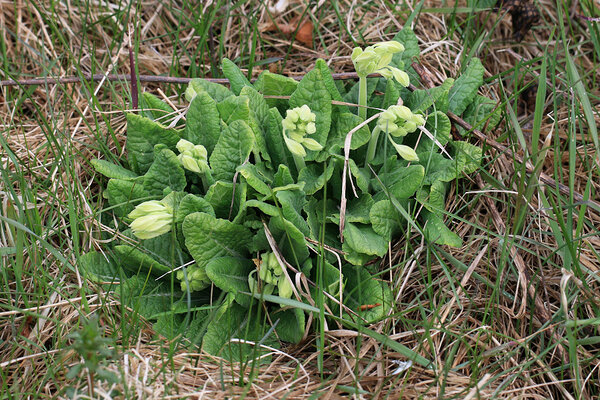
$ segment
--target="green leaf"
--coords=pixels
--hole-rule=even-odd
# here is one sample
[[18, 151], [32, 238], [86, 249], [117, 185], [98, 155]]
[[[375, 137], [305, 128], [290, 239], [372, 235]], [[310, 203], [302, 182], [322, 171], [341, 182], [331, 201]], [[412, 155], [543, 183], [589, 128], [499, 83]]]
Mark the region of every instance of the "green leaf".
[[386, 109], [393, 105], [397, 104], [400, 97], [400, 92], [394, 80], [390, 79], [386, 81], [386, 85], [385, 92], [381, 106], [381, 108]]
[[303, 208], [307, 201], [304, 193], [296, 190], [297, 191], [284, 190], [286, 191], [279, 191], [275, 194], [280, 204], [282, 213], [285, 219], [289, 221], [302, 232], [304, 236], [309, 236], [310, 233], [308, 225], [301, 214]]
[[386, 283], [371, 276], [367, 270], [361, 266], [348, 266], [343, 267], [343, 271], [346, 282], [344, 293], [344, 304], [357, 313], [369, 323], [371, 323], [386, 317], [388, 312], [393, 304], [392, 292]]
[[454, 247], [462, 247], [462, 239], [445, 225], [442, 218], [432, 213], [429, 213], [425, 216], [426, 222], [424, 233], [426, 240], [442, 245], [448, 245]]
[[[279, 74], [275, 74], [268, 71], [263, 71], [259, 76], [257, 80], [254, 84], [255, 89], [265, 96], [290, 96], [296, 89], [299, 83], [294, 79]], [[283, 112], [289, 108], [289, 101], [286, 99], [277, 99], [267, 98], [266, 100], [269, 107], [276, 107]]]
[[380, 200], [371, 207], [369, 215], [373, 230], [379, 235], [390, 242], [393, 237], [400, 229], [400, 222], [402, 218], [390, 200]]
[[[421, 185], [425, 174], [425, 169], [420, 165], [402, 166], [403, 162], [398, 162], [399, 166], [390, 168], [390, 172], [379, 175], [381, 181], [389, 191], [396, 199], [406, 199], [412, 196]], [[374, 179], [372, 182], [376, 190], [384, 190], [378, 180]]]
[[201, 212], [206, 213], [212, 216], [216, 216], [215, 212], [211, 204], [204, 198], [191, 194], [187, 194], [180, 202], [177, 208], [175, 222], [179, 224], [183, 222], [186, 216], [192, 213], [197, 212]]
[[91, 159], [90, 162], [96, 171], [101, 174], [109, 178], [112, 178], [125, 180], [129, 180], [137, 178], [139, 176], [134, 172], [129, 170], [121, 166], [105, 160], [97, 159]]
[[234, 121], [243, 121], [248, 124], [250, 123], [250, 113], [249, 98], [246, 96], [232, 96], [217, 104], [217, 107], [220, 117], [227, 126]]
[[246, 183], [240, 183], [234, 184], [230, 182], [216, 181], [209, 189], [204, 197], [214, 209], [214, 213], [216, 217], [226, 219], [232, 219], [234, 220], [242, 213], [245, 206], [247, 189]]
[[202, 92], [206, 92], [213, 99], [218, 103], [233, 95], [233, 93], [223, 85], [208, 81], [204, 79], [197, 78], [190, 81], [189, 86], [197, 95]]
[[[278, 167], [277, 171], [274, 176], [273, 183], [275, 187], [280, 187], [289, 185], [294, 184], [294, 181], [288, 166], [281, 164]], [[305, 190], [306, 193], [306, 187]]]
[[454, 160], [451, 160], [438, 153], [427, 150], [423, 153], [419, 153], [420, 164], [425, 167], [425, 177], [423, 181], [423, 185], [430, 185], [437, 181], [449, 182], [456, 178], [456, 164]]
[[139, 116], [131, 113], [127, 113], [127, 138], [126, 147], [128, 154], [128, 162], [134, 172], [138, 174], [144, 174], [149, 168], [152, 163], [154, 155], [154, 146], [157, 144], [163, 144], [172, 150], [175, 150], [177, 142], [179, 141], [180, 137], [177, 131], [166, 127], [161, 124], [144, 117]]
[[171, 115], [174, 111], [168, 104], [152, 94], [148, 92], [143, 92], [140, 100], [140, 107], [143, 111], [143, 115], [148, 118], [154, 120], [158, 120], [163, 119]]
[[247, 259], [243, 259], [231, 257], [220, 257], [210, 260], [206, 265], [206, 273], [212, 282], [223, 291], [235, 294], [235, 300], [241, 305], [245, 307], [249, 307], [251, 298], [246, 295], [241, 294], [240, 292], [249, 292], [248, 276], [253, 269], [252, 263]]
[[[337, 87], [333, 78], [332, 73], [327, 64], [324, 60], [319, 58], [316, 62], [314, 68], [319, 70], [325, 86], [330, 95], [333, 100], [338, 101], [344, 101]], [[342, 107], [342, 111], [347, 111], [347, 106], [337, 106]]]
[[136, 274], [146, 275], [148, 272], [155, 276], [160, 276], [166, 273], [171, 273], [172, 268], [157, 261], [151, 256], [140, 249], [129, 245], [118, 245], [114, 247], [114, 251], [118, 258], [117, 259], [120, 265], [126, 270]]
[[247, 249], [252, 240], [252, 233], [245, 227], [223, 219], [219, 219], [205, 213], [194, 213], [187, 216], [183, 223], [183, 232], [185, 239], [185, 245], [199, 267], [205, 267], [208, 262], [217, 257], [229, 256], [239, 258], [244, 258], [247, 254]]
[[397, 33], [393, 39], [394, 40], [404, 45], [405, 50], [402, 52], [394, 54], [392, 61], [392, 65], [393, 65], [404, 70], [406, 66], [410, 66], [413, 57], [419, 56], [420, 52], [418, 40], [413, 30], [405, 26], [402, 30]]
[[[326, 150], [329, 154], [339, 154], [344, 147], [344, 144], [347, 134], [364, 121], [358, 116], [351, 113], [340, 113], [333, 122], [332, 131], [327, 141]], [[355, 150], [369, 142], [371, 135], [367, 124], [362, 127], [353, 133], [350, 146], [351, 150]]]
[[406, 104], [413, 112], [424, 112], [436, 103], [436, 111], [446, 112], [449, 93], [455, 82], [453, 78], [447, 78], [441, 86], [429, 89], [418, 89], [409, 94]]
[[355, 224], [346, 222], [344, 230], [344, 245], [346, 245], [357, 253], [370, 256], [384, 256], [388, 249], [388, 241], [374, 231], [370, 225]]
[[[263, 323], [263, 319], [257, 313], [255, 307], [250, 311], [232, 302], [224, 304], [219, 311], [217, 316], [209, 323], [203, 339], [202, 350], [210, 354], [219, 356], [231, 362], [247, 362], [250, 357], [261, 357], [260, 362], [269, 362], [271, 358], [263, 356], [267, 351], [267, 350], [257, 345], [263, 339], [266, 332], [266, 324]], [[253, 345], [233, 341], [232, 343], [231, 338], [246, 340], [257, 343]], [[277, 343], [271, 338], [266, 340], [265, 344], [273, 347], [277, 347]]]
[[[496, 102], [484, 96], [477, 95], [472, 103], [468, 106], [463, 114], [462, 118], [472, 126], [481, 129], [486, 125], [491, 129], [495, 127], [500, 121], [502, 117], [501, 109]], [[465, 128], [459, 127], [459, 131], [462, 135], [466, 132]]]
[[434, 182], [431, 186], [423, 188], [417, 192], [416, 198], [418, 202], [424, 205], [426, 209], [442, 218], [445, 207], [446, 184], [439, 180]]
[[482, 154], [482, 149], [479, 147], [463, 141], [457, 141], [452, 143], [455, 150], [456, 176], [460, 176], [461, 173], [470, 174], [478, 170], [480, 166], [483, 155]]
[[142, 202], [150, 199], [150, 193], [144, 189], [143, 184], [140, 182], [128, 180], [116, 179], [115, 178], [109, 180], [106, 191], [106, 195], [110, 205], [114, 207], [113, 211], [116, 216], [123, 217], [130, 213], [135, 207]]
[[270, 186], [272, 183], [269, 177], [265, 175], [264, 171], [261, 171], [256, 165], [247, 163], [238, 168], [238, 172], [245, 178], [247, 183], [251, 187], [259, 193], [266, 196], [270, 196], [272, 193]]
[[300, 267], [309, 256], [308, 244], [305, 239], [305, 235], [291, 222], [279, 216], [275, 216], [270, 219], [269, 224], [269, 229], [275, 240], [284, 258], [293, 266]]
[[185, 188], [186, 184], [185, 172], [176, 154], [164, 145], [155, 145], [154, 161], [144, 176], [143, 186], [146, 191], [152, 195], [161, 196], [164, 192], [164, 188], [170, 188], [174, 191], [181, 191]]
[[171, 310], [174, 303], [181, 298], [181, 292], [173, 293], [169, 282], [158, 282], [151, 278], [136, 275], [124, 281], [118, 291], [121, 303], [130, 307], [146, 318], [152, 319]]
[[[440, 145], [445, 146], [451, 139], [451, 123], [449, 118], [445, 113], [438, 111], [429, 114], [428, 119], [427, 117], [425, 128], [433, 135]], [[423, 135], [417, 149], [416, 148], [417, 153], [428, 151], [431, 152], [440, 152], [438, 145], [433, 142], [429, 137]]]
[[265, 138], [269, 115], [269, 108], [263, 96], [252, 87], [250, 86], [245, 86], [241, 91], [241, 95], [248, 97], [249, 101], [250, 118], [249, 125], [252, 129], [255, 136], [255, 150], [259, 152], [263, 159], [270, 163], [271, 159], [268, 151]]
[[231, 182], [235, 174], [237, 167], [243, 164], [248, 158], [252, 149], [254, 141], [254, 136], [249, 126], [244, 121], [236, 120], [231, 123], [222, 133], [209, 160], [213, 173], [213, 177], [217, 180], [221, 180]]
[[462, 114], [470, 103], [474, 100], [479, 88], [483, 83], [483, 77], [485, 70], [481, 62], [478, 58], [472, 58], [464, 72], [456, 79], [456, 81], [450, 90], [448, 99], [449, 103], [449, 110], [458, 115]]
[[[316, 116], [315, 124], [317, 132], [310, 137], [315, 140], [322, 146], [326, 145], [329, 132], [331, 125], [331, 115], [332, 111], [331, 98], [326, 86], [325, 82], [319, 69], [313, 69], [305, 75], [294, 92], [290, 97], [290, 108], [299, 107], [306, 104]], [[313, 151], [308, 151], [305, 160], [310, 161], [315, 159], [317, 152]]]
[[193, 99], [186, 114], [186, 126], [183, 135], [184, 138], [196, 145], [203, 145], [209, 154], [211, 154], [219, 138], [221, 131], [220, 120], [216, 101], [206, 92], [200, 92]]
[[292, 309], [278, 310], [271, 314], [271, 320], [277, 323], [275, 330], [280, 340], [297, 344], [302, 340], [306, 329], [305, 315], [303, 311], [297, 308]]
[[[346, 211], [345, 218], [346, 222], [357, 223], [370, 224], [370, 210], [374, 204], [374, 201], [372, 197], [369, 193], [364, 193], [358, 198], [351, 196], [348, 200], [348, 205]], [[339, 213], [332, 214], [334, 223], [339, 224]]]
[[246, 77], [242, 72], [237, 66], [237, 65], [227, 58], [223, 58], [222, 63], [222, 67], [223, 73], [229, 81], [231, 90], [235, 95], [239, 95], [241, 90], [245, 86], [251, 86], [251, 84]]
[[298, 182], [305, 182], [304, 191], [307, 195], [312, 195], [322, 189], [331, 177], [334, 171], [334, 163], [330, 163], [324, 171], [322, 164], [310, 164], [301, 170], [298, 177]]
[[78, 269], [84, 277], [96, 283], [119, 282], [119, 274], [118, 265], [112, 260], [106, 258], [106, 256], [99, 252], [91, 251], [78, 258]]
[[289, 168], [295, 170], [295, 165], [292, 154], [289, 151], [284, 141], [282, 122], [283, 119], [279, 112], [276, 108], [271, 108], [269, 111], [268, 124], [266, 135], [266, 145], [272, 161], [273, 166], [285, 165]]
[[279, 214], [279, 209], [275, 206], [271, 204], [261, 201], [253, 199], [246, 201], [246, 207], [250, 207], [259, 209], [261, 211], [265, 214], [271, 216], [278, 216]]

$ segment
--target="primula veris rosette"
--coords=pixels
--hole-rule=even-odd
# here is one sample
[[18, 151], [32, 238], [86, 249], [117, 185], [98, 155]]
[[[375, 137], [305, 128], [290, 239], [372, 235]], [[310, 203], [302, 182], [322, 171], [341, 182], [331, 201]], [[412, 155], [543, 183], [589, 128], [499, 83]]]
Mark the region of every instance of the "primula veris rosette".
[[201, 145], [196, 145], [184, 139], [180, 139], [176, 146], [180, 153], [178, 157], [183, 167], [188, 170], [197, 173], [205, 173], [209, 168], [207, 156], [208, 157], [207, 151], [205, 147]]
[[413, 132], [420, 126], [424, 125], [425, 121], [422, 115], [413, 113], [408, 107], [400, 105], [393, 105], [381, 114], [377, 122], [377, 126], [381, 131], [386, 132], [395, 137], [401, 137]]
[[305, 157], [306, 153], [305, 149], [316, 151], [322, 150], [323, 146], [313, 139], [308, 137], [316, 132], [316, 126], [315, 124], [316, 116], [306, 104], [286, 111], [286, 117], [282, 122], [284, 140], [289, 150], [295, 155], [301, 157]]
[[404, 51], [404, 47], [401, 43], [394, 41], [387, 41], [374, 44], [365, 48], [364, 50], [358, 47], [354, 48], [351, 58], [353, 62], [356, 71], [359, 77], [364, 78], [370, 74], [375, 73], [379, 73], [387, 79], [393, 78], [403, 86], [405, 87], [409, 86], [410, 80], [408, 74], [396, 67], [389, 65], [392, 60], [393, 55], [398, 52]]
[[154, 238], [170, 231], [173, 223], [173, 210], [171, 206], [161, 201], [153, 200], [144, 202], [139, 205], [127, 216], [133, 220], [130, 226], [135, 236], [142, 240]]

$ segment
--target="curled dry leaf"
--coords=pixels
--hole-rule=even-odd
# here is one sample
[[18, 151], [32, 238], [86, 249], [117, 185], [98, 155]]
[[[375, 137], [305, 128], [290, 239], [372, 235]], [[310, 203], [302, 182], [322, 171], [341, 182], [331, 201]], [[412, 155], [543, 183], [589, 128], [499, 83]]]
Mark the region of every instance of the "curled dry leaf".
[[280, 31], [290, 38], [297, 29], [296, 40], [311, 49], [313, 45], [313, 32], [314, 24], [308, 19], [300, 21], [294, 20], [289, 23], [282, 22], [278, 23], [274, 21], [271, 21], [261, 25], [258, 29], [262, 32], [269, 32]]

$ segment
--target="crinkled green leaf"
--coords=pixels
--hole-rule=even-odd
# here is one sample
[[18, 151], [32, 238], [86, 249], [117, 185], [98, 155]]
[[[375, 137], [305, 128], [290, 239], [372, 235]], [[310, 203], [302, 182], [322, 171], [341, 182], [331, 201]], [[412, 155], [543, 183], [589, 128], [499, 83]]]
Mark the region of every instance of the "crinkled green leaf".
[[[315, 69], [320, 70], [321, 74], [324, 84], [332, 99], [336, 101], [343, 101], [342, 97], [337, 87], [333, 78], [332, 73], [327, 64], [324, 60], [319, 58], [315, 64]], [[342, 108], [342, 111], [347, 111], [347, 106], [337, 106]]]
[[480, 166], [482, 158], [482, 148], [463, 141], [457, 141], [452, 144], [455, 150], [456, 173], [459, 177], [461, 173], [470, 174], [478, 170]]
[[143, 111], [143, 115], [148, 118], [154, 120], [164, 120], [164, 118], [170, 116], [174, 111], [168, 104], [152, 94], [148, 92], [143, 92], [140, 101], [140, 107]]
[[[305, 75], [294, 92], [290, 97], [290, 108], [300, 107], [306, 104], [316, 116], [315, 123], [317, 132], [310, 137], [315, 140], [322, 146], [326, 145], [331, 125], [331, 115], [332, 111], [331, 98], [326, 86], [325, 82], [319, 69], [313, 69]], [[316, 156], [317, 152], [313, 151], [309, 151], [305, 159], [309, 161], [313, 160]]]
[[369, 323], [371, 323], [386, 317], [394, 302], [391, 291], [388, 284], [379, 279], [373, 278], [366, 269], [360, 266], [350, 266], [348, 265], [343, 268], [344, 275], [346, 282], [344, 293], [344, 304], [357, 313]]
[[449, 182], [456, 178], [456, 162], [445, 157], [441, 154], [427, 151], [419, 154], [418, 153], [420, 161], [419, 163], [425, 167], [425, 178], [423, 181], [423, 185], [430, 185], [439, 180], [445, 182]]
[[222, 69], [225, 76], [229, 81], [231, 90], [235, 95], [239, 95], [241, 90], [245, 86], [251, 86], [251, 84], [247, 78], [237, 66], [237, 65], [227, 58], [223, 58], [222, 63]]
[[175, 223], [183, 223], [186, 216], [192, 213], [197, 212], [203, 212], [211, 215], [212, 216], [216, 216], [215, 212], [211, 204], [204, 198], [191, 194], [187, 194], [179, 203], [176, 212]]
[[[250, 357], [261, 357], [259, 361], [269, 363], [270, 357], [263, 356], [268, 350], [256, 345], [262, 340], [267, 331], [268, 326], [263, 322], [263, 318], [256, 314], [256, 306], [251, 311], [235, 303], [231, 302], [223, 305], [219, 313], [208, 325], [206, 333], [203, 339], [202, 350], [210, 354], [219, 356], [231, 362], [247, 362]], [[269, 338], [263, 343], [272, 347], [279, 347], [274, 338]], [[255, 343], [255, 345], [231, 341], [232, 338], [245, 340]]]
[[426, 209], [436, 214], [441, 217], [445, 208], [446, 184], [440, 180], [434, 182], [431, 186], [424, 187], [419, 190], [416, 197], [417, 201], [425, 206]]
[[456, 82], [451, 78], [447, 78], [441, 86], [428, 89], [418, 89], [411, 93], [408, 97], [406, 104], [413, 112], [424, 112], [428, 109], [436, 102], [436, 111], [446, 112], [448, 107], [438, 107], [439, 104], [447, 103], [447, 98], [453, 85]]
[[[420, 165], [412, 165], [408, 166], [399, 166], [394, 168], [390, 168], [390, 172], [384, 174], [380, 174], [379, 178], [385, 187], [396, 199], [405, 199], [411, 197], [422, 184], [425, 173], [425, 169]], [[372, 182], [377, 191], [384, 189], [376, 178]]]
[[391, 241], [394, 234], [398, 233], [400, 226], [400, 222], [402, 218], [390, 200], [380, 200], [371, 207], [369, 214], [373, 230], [379, 235], [388, 241]]
[[272, 183], [270, 178], [262, 171], [256, 165], [247, 163], [238, 168], [238, 172], [245, 178], [248, 185], [261, 194], [268, 196], [272, 193], [270, 186]]
[[128, 154], [128, 161], [131, 168], [136, 174], [144, 174], [150, 167], [153, 161], [154, 153], [154, 146], [157, 144], [163, 144], [173, 151], [180, 137], [176, 130], [168, 128], [159, 123], [135, 114], [127, 113], [127, 138], [126, 147]]
[[150, 193], [146, 190], [141, 182], [129, 180], [115, 179], [114, 178], [109, 180], [106, 191], [106, 195], [110, 205], [114, 207], [113, 211], [116, 216], [123, 217], [130, 213], [135, 207], [142, 202], [150, 199]]
[[390, 79], [386, 81], [386, 85], [384, 94], [381, 106], [382, 109], [386, 109], [393, 105], [397, 104], [400, 97], [400, 92], [394, 80]]
[[223, 131], [210, 158], [209, 163], [213, 171], [213, 177], [217, 180], [221, 180], [231, 182], [235, 174], [237, 167], [242, 165], [248, 158], [252, 149], [254, 141], [254, 136], [249, 126], [244, 122], [239, 120], [235, 120]]
[[78, 270], [82, 275], [85, 278], [97, 283], [119, 282], [119, 272], [117, 263], [100, 252], [91, 251], [78, 258]]
[[[369, 193], [362, 193], [359, 198], [355, 198], [352, 194], [348, 199], [347, 207], [345, 215], [345, 221], [347, 222], [369, 224], [371, 223], [369, 214], [370, 210], [374, 204], [374, 201], [372, 197]], [[336, 213], [332, 215], [334, 223], [339, 224], [339, 213]]]
[[241, 95], [248, 97], [249, 101], [250, 118], [249, 125], [252, 129], [255, 136], [255, 151], [259, 152], [261, 157], [266, 161], [270, 163], [271, 160], [266, 143], [266, 131], [268, 123], [269, 113], [269, 108], [263, 96], [252, 87], [250, 86], [244, 86], [241, 91]]
[[243, 211], [244, 204], [246, 201], [247, 188], [246, 183], [241, 183], [238, 181], [235, 185], [230, 182], [217, 181], [208, 190], [204, 198], [211, 205], [214, 210], [216, 217], [226, 219], [235, 220]]
[[258, 200], [251, 199], [246, 202], [246, 207], [250, 207], [259, 209], [261, 211], [265, 214], [271, 216], [278, 216], [279, 214], [279, 209], [275, 206], [271, 204]]
[[[496, 102], [484, 96], [477, 95], [474, 100], [466, 109], [462, 116], [463, 119], [472, 126], [483, 129], [485, 125], [489, 129], [494, 128], [500, 121], [502, 117], [501, 109]], [[463, 128], [459, 126], [459, 131], [462, 135], [467, 131]]]
[[151, 275], [158, 276], [171, 272], [172, 268], [159, 262], [153, 257], [145, 252], [141, 249], [128, 245], [116, 245], [113, 250], [117, 256], [117, 259], [120, 265], [127, 271], [144, 276], [149, 272]]
[[252, 234], [250, 230], [245, 227], [223, 219], [217, 218], [205, 213], [194, 213], [187, 216], [183, 223], [183, 232], [185, 239], [185, 245], [199, 267], [205, 267], [208, 262], [213, 259], [218, 257], [229, 256], [239, 258], [243, 258], [247, 256], [247, 249], [252, 240]]
[[[268, 71], [263, 71], [259, 76], [257, 80], [254, 84], [256, 90], [266, 96], [289, 96], [295, 91], [298, 85], [298, 81], [288, 77], [279, 74], [275, 74]], [[289, 102], [287, 99], [279, 99], [267, 98], [266, 100], [269, 107], [277, 107], [282, 113], [288, 108]]]
[[[279, 187], [293, 184], [294, 181], [289, 168], [285, 165], [281, 164], [278, 167], [277, 171], [274, 176], [273, 183], [275, 187]], [[306, 186], [305, 191], [306, 193]]]
[[298, 182], [305, 182], [304, 191], [307, 195], [312, 195], [322, 189], [326, 183], [332, 176], [334, 169], [334, 164], [330, 162], [324, 171], [323, 165], [315, 164], [310, 164], [301, 170], [298, 177]]
[[164, 145], [155, 145], [155, 151], [154, 160], [144, 177], [143, 185], [145, 190], [152, 195], [159, 196], [163, 194], [164, 189], [169, 188], [175, 191], [182, 191], [186, 185], [185, 172], [176, 154]]
[[196, 145], [200, 145], [204, 146], [209, 154], [211, 154], [218, 140], [221, 133], [221, 129], [219, 115], [216, 102], [208, 93], [203, 91], [198, 94], [192, 101], [186, 114], [186, 127], [183, 133], [184, 138]]
[[472, 58], [463, 73], [458, 77], [450, 90], [448, 98], [449, 104], [449, 110], [458, 115], [462, 114], [470, 103], [474, 101], [479, 88], [483, 83], [483, 77], [485, 70], [481, 62], [478, 58]]
[[[438, 111], [430, 113], [426, 121], [425, 128], [433, 135], [440, 145], [445, 146], [451, 139], [451, 123], [449, 118], [445, 113]], [[429, 151], [440, 152], [438, 145], [433, 142], [429, 137], [423, 135], [419, 144], [417, 151], [418, 154], [422, 151]]]
[[129, 170], [121, 166], [105, 160], [97, 159], [91, 159], [90, 162], [96, 171], [101, 174], [109, 178], [113, 178], [125, 180], [131, 180], [136, 178], [139, 176], [134, 172]]
[[249, 307], [251, 298], [246, 295], [241, 294], [240, 292], [250, 292], [248, 281], [248, 276], [253, 269], [251, 260], [231, 257], [219, 257], [209, 261], [206, 266], [206, 272], [211, 281], [223, 291], [235, 294], [235, 300], [241, 305], [245, 307]]
[[442, 218], [432, 213], [427, 213], [424, 233], [426, 240], [442, 245], [448, 245], [454, 247], [458, 247], [462, 246], [462, 239], [445, 225]]
[[271, 314], [271, 320], [277, 323], [275, 330], [280, 340], [292, 343], [299, 343], [303, 338], [306, 328], [306, 324], [304, 311], [296, 308], [290, 308], [292, 309], [278, 310]]
[[275, 107], [269, 110], [268, 126], [266, 134], [266, 145], [272, 160], [273, 166], [285, 165], [295, 172], [295, 165], [292, 154], [289, 151], [284, 141], [282, 122], [283, 118]]
[[[362, 119], [357, 115], [350, 113], [340, 113], [333, 122], [332, 130], [327, 142], [326, 148], [329, 154], [340, 154], [344, 146], [345, 140], [348, 133], [361, 123]], [[364, 125], [357, 131], [353, 132], [351, 142], [350, 148], [354, 150], [368, 143], [371, 137], [371, 134], [368, 128], [368, 125]]]
[[388, 241], [374, 231], [370, 225], [347, 223], [346, 222], [344, 230], [344, 244], [351, 248], [357, 253], [372, 256], [384, 256], [388, 249]]
[[199, 93], [204, 91], [210, 95], [215, 101], [219, 103], [229, 97], [235, 95], [229, 89], [222, 85], [217, 83], [208, 81], [204, 79], [196, 78], [190, 81], [189, 85], [197, 95]]
[[394, 40], [404, 45], [405, 51], [397, 53], [392, 57], [392, 62], [391, 64], [399, 68], [403, 69], [411, 64], [412, 58], [418, 56], [420, 52], [418, 40], [414, 32], [411, 28], [405, 27], [397, 33], [393, 39]]
[[140, 275], [131, 277], [122, 283], [122, 287], [116, 291], [120, 296], [121, 304], [126, 305], [137, 311], [146, 318], [152, 319], [171, 310], [172, 304], [181, 298], [181, 292], [172, 293], [170, 282], [163, 281], [159, 283], [152, 278], [148, 278], [144, 275]]
[[[269, 222], [269, 229], [284, 257], [291, 265], [298, 267], [309, 257], [308, 245], [305, 239], [305, 235], [291, 222], [279, 216], [271, 218]], [[299, 264], [296, 263], [296, 259]]]
[[242, 121], [249, 125], [251, 117], [250, 112], [249, 98], [246, 96], [232, 96], [223, 101], [224, 102], [217, 103], [217, 107], [221, 120], [227, 125], [228, 125], [235, 121]]
[[292, 223], [302, 232], [304, 236], [308, 236], [310, 234], [308, 225], [301, 213], [303, 208], [306, 203], [306, 198], [304, 193], [300, 191], [295, 191], [287, 190], [285, 191], [280, 191], [276, 192], [276, 197], [279, 203], [284, 218]]

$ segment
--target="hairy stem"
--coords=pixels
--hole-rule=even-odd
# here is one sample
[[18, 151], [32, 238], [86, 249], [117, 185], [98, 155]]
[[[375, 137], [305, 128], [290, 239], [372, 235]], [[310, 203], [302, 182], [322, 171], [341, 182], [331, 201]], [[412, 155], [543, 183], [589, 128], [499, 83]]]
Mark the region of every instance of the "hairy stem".
[[301, 169], [303, 169], [306, 165], [303, 157], [301, 156], [295, 155], [297, 154], [292, 153], [293, 157], [297, 170], [298, 174], [300, 173]]
[[376, 126], [372, 133], [372, 135], [368, 145], [365, 161], [365, 167], [373, 160], [377, 146], [378, 138], [381, 131], [378, 126]]
[[359, 78], [359, 104], [360, 106], [358, 110], [358, 115], [364, 120], [366, 120], [367, 114], [367, 80], [366, 76]]

